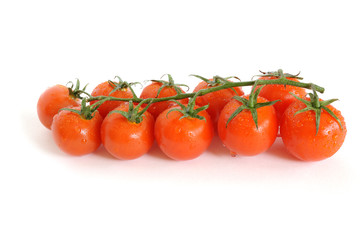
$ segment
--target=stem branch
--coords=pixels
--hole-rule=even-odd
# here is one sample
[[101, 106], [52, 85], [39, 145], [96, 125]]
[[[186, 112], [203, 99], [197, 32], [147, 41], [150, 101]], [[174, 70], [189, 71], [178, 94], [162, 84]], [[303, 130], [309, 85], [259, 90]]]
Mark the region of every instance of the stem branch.
[[[205, 89], [203, 89], [196, 93], [181, 93], [174, 96], [159, 98], [154, 98], [142, 99], [138, 97], [134, 96], [133, 98], [120, 98], [109, 96], [99, 96], [86, 98], [88, 102], [96, 100], [113, 101], [128, 101], [139, 102], [143, 101], [143, 103], [148, 103], [152, 102], [153, 103], [172, 100], [177, 100], [194, 97], [197, 93], [199, 97], [200, 96], [213, 92], [225, 89], [234, 88], [232, 87], [253, 86], [256, 81], [246, 81], [242, 82], [227, 82], [221, 85]], [[304, 88], [314, 90], [323, 93], [325, 89], [317, 85], [310, 83], [306, 83], [289, 80], [284, 77], [278, 79], [266, 80], [257, 80], [257, 85], [261, 86], [266, 85], [276, 84], [289, 85]]]

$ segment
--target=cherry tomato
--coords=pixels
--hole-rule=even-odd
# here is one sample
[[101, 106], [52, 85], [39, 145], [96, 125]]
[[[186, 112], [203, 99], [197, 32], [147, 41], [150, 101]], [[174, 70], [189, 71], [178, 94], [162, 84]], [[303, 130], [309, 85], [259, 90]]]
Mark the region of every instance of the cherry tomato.
[[[131, 122], [121, 114], [115, 112], [107, 115], [102, 124], [101, 129], [101, 138], [104, 146], [108, 152], [118, 159], [127, 160], [138, 158], [148, 152], [152, 146], [154, 141], [154, 120], [152, 115], [145, 110], [142, 119], [140, 123]], [[124, 103], [113, 110], [128, 112], [129, 108], [129, 103]]]
[[[206, 110], [211, 117], [216, 128], [217, 124], [220, 113], [223, 108], [233, 97], [237, 95], [240, 96], [244, 95], [244, 92], [243, 92], [241, 87], [234, 87], [232, 91], [232, 89], [225, 89], [218, 91], [212, 92], [202, 96], [197, 97], [196, 100], [196, 104], [199, 106], [203, 106], [209, 104], [209, 106]], [[211, 88], [207, 82], [203, 81], [202, 80], [195, 88], [193, 92], [197, 92], [203, 89]], [[211, 82], [214, 79], [210, 79]]]
[[[270, 100], [268, 101], [281, 100], [279, 101], [273, 105], [276, 111], [278, 121], [279, 119], [279, 122], [284, 112], [290, 104], [294, 102], [295, 98], [290, 94], [290, 92], [302, 98], [302, 97], [306, 96], [306, 92], [304, 88], [296, 87], [297, 86], [285, 85], [287, 86], [276, 84], [271, 84], [269, 85], [265, 85], [262, 89], [259, 95], [260, 96]], [[273, 80], [278, 78], [276, 77], [261, 77], [258, 79], [263, 80]], [[296, 78], [292, 78], [288, 77], [286, 79], [297, 82], [299, 82]]]
[[53, 121], [53, 118], [58, 112], [61, 108], [76, 106], [80, 106], [80, 99], [76, 98], [75, 96], [71, 95], [69, 90], [66, 86], [60, 85], [56, 85], [49, 88], [44, 92], [43, 92], [38, 101], [37, 105], [37, 109], [38, 117], [41, 122], [46, 128], [50, 129]]
[[[120, 88], [113, 91], [116, 86], [111, 82], [107, 81], [102, 83], [101, 83], [95, 87], [91, 94], [91, 95], [95, 97], [98, 96], [110, 96], [120, 98], [133, 98], [133, 95], [130, 89], [127, 87]], [[121, 105], [122, 101], [107, 101], [103, 103], [102, 103], [100, 107], [97, 109], [103, 118], [105, 118], [110, 111], [111, 111], [120, 105]], [[93, 104], [98, 101], [91, 101], [90, 104]]]
[[209, 146], [214, 135], [212, 122], [208, 113], [204, 110], [198, 114], [206, 119], [205, 120], [189, 117], [184, 117], [183, 113], [176, 111], [170, 111], [175, 108], [180, 108], [177, 106], [165, 110], [157, 117], [155, 124], [155, 137], [161, 150], [169, 157], [175, 160], [186, 160], [193, 159], [201, 155]]
[[[319, 126], [317, 134], [316, 133], [316, 119], [315, 111], [307, 111], [296, 114], [299, 110], [303, 109], [307, 106], [300, 101], [297, 100], [287, 108], [281, 120], [280, 129], [283, 142], [287, 150], [293, 155], [299, 159], [305, 161], [319, 161], [330, 157], [336, 153], [342, 145], [344, 141], [347, 132], [345, 122], [341, 112], [330, 105], [327, 106], [338, 118], [342, 124], [343, 130], [337, 120], [324, 110], [322, 108], [321, 111]], [[308, 100], [310, 98], [303, 98]]]
[[[73, 155], [79, 156], [88, 154], [93, 152], [101, 145], [100, 131], [102, 120], [101, 115], [96, 111], [92, 119], [88, 120], [79, 114], [68, 110], [62, 110], [57, 114], [55, 115], [53, 121], [51, 129], [52, 129], [52, 134], [55, 141], [59, 148], [66, 153]], [[79, 110], [79, 107], [73, 107], [69, 109]]]
[[[160, 91], [158, 97], [157, 95], [160, 88], [162, 87], [163, 83], [161, 82], [152, 82], [152, 83], [144, 88], [140, 96], [141, 99], [152, 98], [159, 98], [168, 97], [172, 96], [177, 95], [177, 91], [173, 88], [175, 87], [167, 86], [166, 86]], [[175, 103], [171, 101], [164, 101], [160, 102], [152, 103], [150, 107], [149, 107], [147, 111], [151, 113], [155, 119], [157, 118], [159, 114], [163, 112], [166, 109], [171, 107], [175, 105]], [[188, 99], [182, 99], [178, 101], [183, 104], [187, 104], [188, 103]], [[183, 89], [181, 92], [184, 93]]]
[[[276, 113], [273, 106], [268, 106], [257, 108], [258, 124], [258, 130], [254, 121], [250, 110], [245, 109], [238, 114], [227, 124], [228, 119], [232, 116], [232, 114], [243, 104], [237, 100], [233, 99], [222, 109], [218, 122], [218, 134], [224, 145], [230, 150], [232, 155], [240, 154], [241, 155], [251, 156], [259, 154], [271, 147], [277, 136], [278, 128]], [[257, 97], [257, 102], [262, 103], [267, 102], [267, 99], [261, 97]], [[249, 95], [244, 97], [248, 99]]]

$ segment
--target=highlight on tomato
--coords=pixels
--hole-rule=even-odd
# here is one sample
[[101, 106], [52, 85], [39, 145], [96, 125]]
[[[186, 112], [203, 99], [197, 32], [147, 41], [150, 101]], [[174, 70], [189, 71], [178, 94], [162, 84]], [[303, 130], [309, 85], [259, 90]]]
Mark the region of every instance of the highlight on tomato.
[[264, 152], [272, 146], [276, 138], [278, 130], [277, 116], [274, 108], [272, 105], [276, 103], [276, 101], [269, 102], [268, 100], [262, 97], [258, 96], [261, 88], [256, 89], [255, 86], [252, 90], [251, 94], [244, 97], [237, 96], [226, 105], [221, 112], [218, 122], [218, 134], [222, 142], [230, 151], [232, 156], [240, 155], [249, 156], [253, 156]]
[[154, 141], [154, 120], [152, 115], [146, 111], [147, 108], [141, 108], [142, 102], [135, 107], [132, 101], [129, 102], [123, 103], [108, 114], [104, 120], [101, 127], [101, 137], [103, 145], [108, 152], [116, 158], [124, 160], [136, 159], [148, 152], [152, 146]]
[[[276, 111], [277, 117], [279, 121], [280, 121], [283, 114], [289, 105], [295, 101], [294, 95], [302, 98], [302, 97], [306, 96], [306, 92], [304, 88], [299, 87], [290, 85], [274, 84], [264, 85], [259, 95], [260, 96], [265, 98], [271, 101], [280, 100], [273, 105]], [[278, 79], [291, 81], [298, 82], [304, 78], [299, 77], [299, 73], [295, 75], [285, 73], [281, 70], [279, 70], [275, 72], [262, 72], [261, 71], [262, 75], [257, 75], [259, 76], [258, 80], [274, 80]]]
[[[136, 95], [135, 94], [132, 90], [131, 85], [134, 84], [139, 84], [137, 83], [133, 83], [131, 84], [124, 81], [118, 76], [114, 77], [117, 78], [119, 82], [115, 82], [110, 80], [103, 82], [97, 85], [93, 90], [91, 94], [93, 97], [102, 96], [109, 96], [119, 98], [134, 98], [132, 97]], [[105, 118], [109, 112], [116, 108], [117, 107], [123, 102], [121, 101], [105, 101], [107, 102], [102, 103], [98, 109], [99, 112], [103, 118]], [[99, 101], [95, 100], [90, 102], [90, 104], [94, 104]]]
[[[144, 88], [140, 96], [141, 99], [154, 98], [161, 98], [174, 96], [185, 92], [180, 88], [183, 86], [188, 88], [188, 86], [184, 84], [175, 84], [174, 80], [170, 74], [167, 74], [168, 78], [168, 81], [162, 80], [152, 80], [152, 83]], [[161, 113], [166, 109], [175, 105], [174, 101], [163, 101], [161, 102], [156, 102], [151, 105], [148, 110], [153, 116], [156, 119], [160, 113]], [[189, 99], [185, 98], [178, 101], [183, 104], [187, 104]]]
[[318, 96], [315, 90], [313, 93], [309, 93], [309, 97], [300, 98], [294, 94], [296, 101], [287, 108], [281, 120], [280, 129], [281, 136], [286, 149], [297, 158], [303, 161], [319, 161], [331, 157], [339, 150], [343, 143], [347, 132], [344, 119], [340, 111], [335, 108], [330, 104], [338, 99], [322, 100]]
[[79, 107], [81, 102], [81, 94], [85, 93], [86, 94], [85, 90], [86, 86], [82, 89], [80, 89], [80, 83], [77, 78], [76, 86], [72, 82], [68, 82], [72, 85], [69, 87], [59, 84], [49, 88], [41, 94], [38, 100], [37, 105], [37, 111], [38, 117], [40, 121], [46, 128], [50, 129], [53, 121], [53, 117], [57, 114], [60, 109], [67, 107]]
[[[241, 87], [233, 87], [230, 88], [212, 92], [201, 96], [198, 96], [196, 100], [196, 105], [201, 106], [210, 105], [206, 110], [211, 117], [215, 127], [217, 126], [218, 119], [221, 111], [228, 102], [235, 96], [240, 96], [245, 95]], [[230, 77], [224, 78], [216, 76], [211, 79], [204, 78], [198, 75], [190, 75], [196, 77], [202, 80], [195, 88], [192, 92], [197, 92], [203, 89], [213, 88], [219, 86], [231, 81], [228, 79], [235, 78], [239, 79], [236, 77]]]
[[55, 116], [51, 127], [53, 139], [59, 148], [64, 152], [71, 155], [80, 156], [94, 152], [101, 144], [100, 130], [103, 119], [97, 110], [92, 111], [89, 106], [85, 106], [85, 99], [83, 99], [81, 107], [73, 107], [62, 109]]
[[155, 137], [160, 148], [169, 158], [176, 160], [190, 160], [199, 157], [209, 146], [212, 140], [214, 133], [212, 121], [209, 115], [205, 110], [208, 106], [199, 107], [195, 105], [194, 99], [186, 106], [178, 102], [177, 102], [179, 106], [175, 106], [164, 111], [157, 117], [155, 124]]

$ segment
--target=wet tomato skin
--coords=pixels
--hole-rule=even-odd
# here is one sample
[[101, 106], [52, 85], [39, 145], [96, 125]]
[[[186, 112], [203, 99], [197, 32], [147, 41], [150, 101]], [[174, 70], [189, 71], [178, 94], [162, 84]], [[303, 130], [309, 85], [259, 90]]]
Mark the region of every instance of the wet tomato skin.
[[69, 95], [69, 90], [66, 86], [60, 85], [56, 85], [49, 88], [44, 92], [40, 95], [37, 105], [37, 109], [38, 117], [40, 121], [46, 128], [50, 129], [53, 121], [53, 118], [58, 112], [61, 108], [76, 106], [80, 106], [80, 99], [76, 99]]
[[[321, 109], [321, 113], [319, 129], [316, 136], [315, 111], [308, 111], [294, 115], [296, 112], [307, 106], [300, 101], [297, 100], [287, 108], [281, 120], [280, 131], [283, 142], [288, 151], [297, 158], [303, 161], [318, 161], [323, 160], [332, 156], [339, 150], [343, 143], [347, 132], [344, 119], [339, 110], [330, 105], [327, 106], [341, 121], [343, 127], [343, 131], [339, 124], [330, 114]], [[310, 98], [304, 98], [308, 100]]]
[[155, 125], [155, 137], [160, 148], [167, 156], [175, 160], [188, 160], [193, 159], [201, 155], [209, 146], [214, 135], [213, 124], [209, 115], [206, 111], [202, 111], [198, 114], [206, 118], [202, 120], [196, 118], [186, 117], [180, 119], [183, 115], [181, 112], [175, 111], [168, 113], [173, 108], [169, 108], [160, 114], [157, 119]]
[[[115, 91], [111, 94], [110, 94], [114, 89], [114, 87], [108, 82], [104, 82], [99, 84], [93, 89], [91, 95], [95, 97], [98, 96], [110, 96], [120, 98], [133, 98], [133, 94], [129, 88], [122, 88]], [[102, 117], [105, 118], [109, 112], [116, 108], [117, 107], [123, 102], [119, 101], [105, 101], [98, 109], [98, 110]], [[90, 104], [93, 104], [98, 101], [91, 101]]]
[[[257, 129], [251, 114], [250, 110], [244, 110], [241, 112], [230, 121], [227, 127], [226, 126], [227, 121], [235, 110], [242, 105], [242, 103], [233, 99], [222, 110], [218, 123], [218, 134], [223, 143], [231, 152], [233, 154], [248, 156], [253, 156], [264, 152], [271, 147], [276, 138], [278, 130], [278, 125], [275, 110], [273, 106], [262, 107], [257, 109], [258, 119], [258, 129]], [[257, 102], [265, 102], [268, 100], [258, 96]], [[244, 97], [248, 98], [249, 96]]]
[[[162, 85], [162, 83], [158, 82], [154, 82], [144, 88], [140, 96], [141, 99], [152, 98], [160, 98], [173, 96], [177, 95], [177, 94], [176, 90], [172, 87], [164, 87], [160, 92], [158, 96], [157, 95], [158, 91]], [[150, 107], [149, 107], [147, 111], [153, 115], [154, 119], [156, 119], [160, 113], [169, 108], [176, 105], [174, 102], [170, 101], [164, 101], [160, 102], [152, 103]], [[188, 103], [188, 99], [180, 99], [179, 102], [183, 104], [187, 104]], [[183, 89], [181, 93], [184, 93]]]
[[[237, 95], [240, 96], [244, 95], [244, 92], [243, 92], [241, 87], [233, 87], [234, 91], [231, 89], [225, 89], [218, 91], [212, 92], [202, 96], [197, 97], [196, 102], [197, 106], [203, 106], [209, 104], [209, 106], [206, 110], [212, 119], [214, 123], [215, 127], [217, 127], [217, 123], [220, 113], [223, 108], [233, 97]], [[207, 82], [203, 81], [201, 81], [195, 88], [192, 92], [197, 92], [203, 89], [212, 88]]]
[[[270, 101], [281, 100], [279, 101], [273, 105], [276, 111], [277, 117], [277, 118], [280, 122], [282, 116], [284, 112], [290, 104], [291, 104], [296, 100], [295, 97], [290, 94], [290, 92], [301, 98], [303, 98], [306, 94], [306, 92], [304, 88], [288, 85], [285, 87], [284, 85], [276, 84], [272, 84], [268, 85], [265, 85], [262, 89], [259, 95], [260, 96], [265, 98], [269, 100]], [[258, 79], [263, 80], [273, 80], [277, 78], [275, 77], [261, 77]], [[299, 80], [295, 78], [287, 78], [287, 79], [292, 81], [299, 82]]]
[[[51, 127], [52, 131], [53, 138], [55, 142], [61, 150], [68, 154], [72, 155], [79, 156], [85, 155], [93, 152], [99, 147], [101, 143], [100, 134], [100, 129], [102, 121], [101, 115], [96, 111], [95, 115], [92, 119], [88, 120], [84, 118], [78, 114], [67, 110], [63, 110], [54, 116], [54, 119]], [[73, 109], [80, 109], [78, 106]]]
[[[129, 160], [138, 158], [148, 152], [152, 146], [154, 141], [154, 119], [152, 115], [146, 111], [143, 116], [143, 121], [139, 123], [135, 123], [131, 122], [119, 113], [112, 113], [107, 115], [102, 124], [101, 129], [101, 137], [103, 145], [110, 154], [119, 159], [124, 160]], [[123, 103], [114, 110], [128, 111], [129, 107], [129, 103]]]

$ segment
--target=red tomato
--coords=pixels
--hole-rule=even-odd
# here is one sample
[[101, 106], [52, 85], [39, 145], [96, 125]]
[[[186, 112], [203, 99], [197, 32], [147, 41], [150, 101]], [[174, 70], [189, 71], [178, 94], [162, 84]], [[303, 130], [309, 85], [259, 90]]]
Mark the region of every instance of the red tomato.
[[186, 160], [193, 159], [199, 156], [207, 149], [211, 142], [214, 134], [212, 122], [208, 113], [203, 110], [198, 114], [206, 119], [204, 120], [188, 117], [184, 117], [183, 113], [176, 111], [169, 112], [175, 108], [180, 108], [177, 106], [166, 110], [160, 114], [156, 120], [155, 127], [155, 137], [161, 150], [169, 157], [175, 160]]
[[39, 119], [46, 128], [50, 129], [53, 121], [53, 118], [58, 112], [61, 108], [76, 106], [80, 106], [80, 100], [69, 94], [70, 93], [69, 89], [65, 86], [61, 85], [56, 85], [47, 89], [40, 97], [37, 104], [37, 111]]
[[[92, 92], [91, 95], [95, 97], [98, 96], [110, 96], [120, 98], [133, 98], [133, 95], [130, 89], [127, 87], [122, 88], [118, 89], [112, 93], [111, 93], [114, 89], [114, 85], [111, 85], [108, 81], [98, 84]], [[103, 118], [105, 118], [110, 111], [122, 104], [122, 101], [106, 101], [97, 109]], [[91, 101], [90, 104], [93, 104], [98, 101]]]
[[[341, 112], [330, 105], [327, 106], [340, 120], [343, 127], [343, 131], [335, 118], [334, 118], [322, 108], [318, 132], [316, 135], [315, 112], [313, 111], [306, 111], [295, 115], [296, 112], [306, 107], [306, 105], [300, 101], [297, 100], [287, 108], [281, 120], [280, 129], [282, 139], [288, 151], [297, 158], [304, 161], [319, 161], [330, 157], [336, 153], [342, 145], [344, 141], [347, 132], [345, 122]], [[310, 98], [303, 98], [308, 100]]]
[[[61, 150], [69, 154], [79, 156], [88, 154], [93, 152], [100, 146], [101, 142], [100, 134], [100, 130], [102, 119], [101, 115], [96, 111], [94, 116], [91, 120], [87, 120], [77, 113], [67, 110], [63, 110], [54, 116], [53, 123], [51, 128], [53, 137], [56, 143]], [[70, 109], [74, 109], [79, 110], [79, 107], [74, 107]]]
[[[101, 129], [101, 136], [102, 142], [107, 151], [115, 157], [119, 159], [126, 160], [138, 158], [148, 152], [152, 146], [154, 141], [154, 120], [152, 115], [146, 111], [143, 113], [143, 120], [139, 123], [132, 122], [119, 113], [110, 113], [104, 120]], [[118, 110], [128, 112], [129, 108], [129, 103], [124, 103], [113, 110]]]
[[[258, 129], [257, 129], [250, 110], [246, 109], [242, 111], [231, 120], [227, 126], [227, 121], [235, 111], [237, 109], [243, 104], [233, 98], [222, 110], [218, 122], [218, 134], [224, 145], [230, 150], [232, 155], [235, 154], [250, 156], [259, 154], [271, 147], [277, 136], [278, 128], [276, 113], [273, 106], [268, 106], [257, 108], [258, 122]], [[257, 97], [257, 102], [260, 103], [267, 102], [267, 99], [261, 97]], [[249, 95], [244, 98], [249, 98]]]
[[[268, 85], [265, 85], [262, 89], [259, 95], [260, 96], [270, 100], [268, 101], [281, 100], [279, 101], [273, 105], [276, 111], [278, 121], [279, 120], [280, 121], [283, 114], [289, 105], [295, 101], [295, 98], [289, 93], [291, 92], [297, 96], [302, 98], [302, 97], [306, 96], [306, 92], [304, 88], [296, 87], [297, 86], [286, 85], [286, 88], [284, 85], [276, 84], [272, 84]], [[258, 79], [263, 80], [273, 80], [278, 78], [276, 77], [261, 77]], [[287, 77], [286, 79], [297, 82], [300, 82], [295, 78], [291, 78]]]
[[[144, 88], [140, 96], [141, 99], [152, 98], [160, 98], [173, 96], [178, 94], [177, 93], [174, 87], [167, 86], [163, 88], [160, 92], [158, 96], [157, 95], [160, 88], [162, 87], [163, 83], [159, 82], [152, 82], [152, 83]], [[175, 105], [175, 103], [171, 101], [164, 101], [160, 102], [152, 103], [150, 107], [149, 107], [147, 111], [151, 113], [155, 119], [159, 116], [158, 115], [168, 108]], [[187, 104], [188, 103], [188, 99], [182, 99], [178, 101], [183, 104]], [[184, 93], [183, 89], [181, 93]]]
[[[217, 123], [220, 113], [223, 108], [233, 97], [237, 95], [240, 96], [244, 95], [244, 92], [243, 92], [241, 87], [233, 87], [234, 90], [230, 89], [225, 89], [218, 91], [212, 92], [202, 96], [197, 97], [196, 100], [196, 104], [199, 106], [203, 106], [209, 104], [209, 106], [206, 110], [211, 117], [215, 126], [216, 127], [217, 127]], [[203, 81], [202, 80], [195, 88], [193, 92], [197, 92], [203, 89], [212, 88], [207, 82]], [[213, 78], [209, 80], [213, 81]]]

